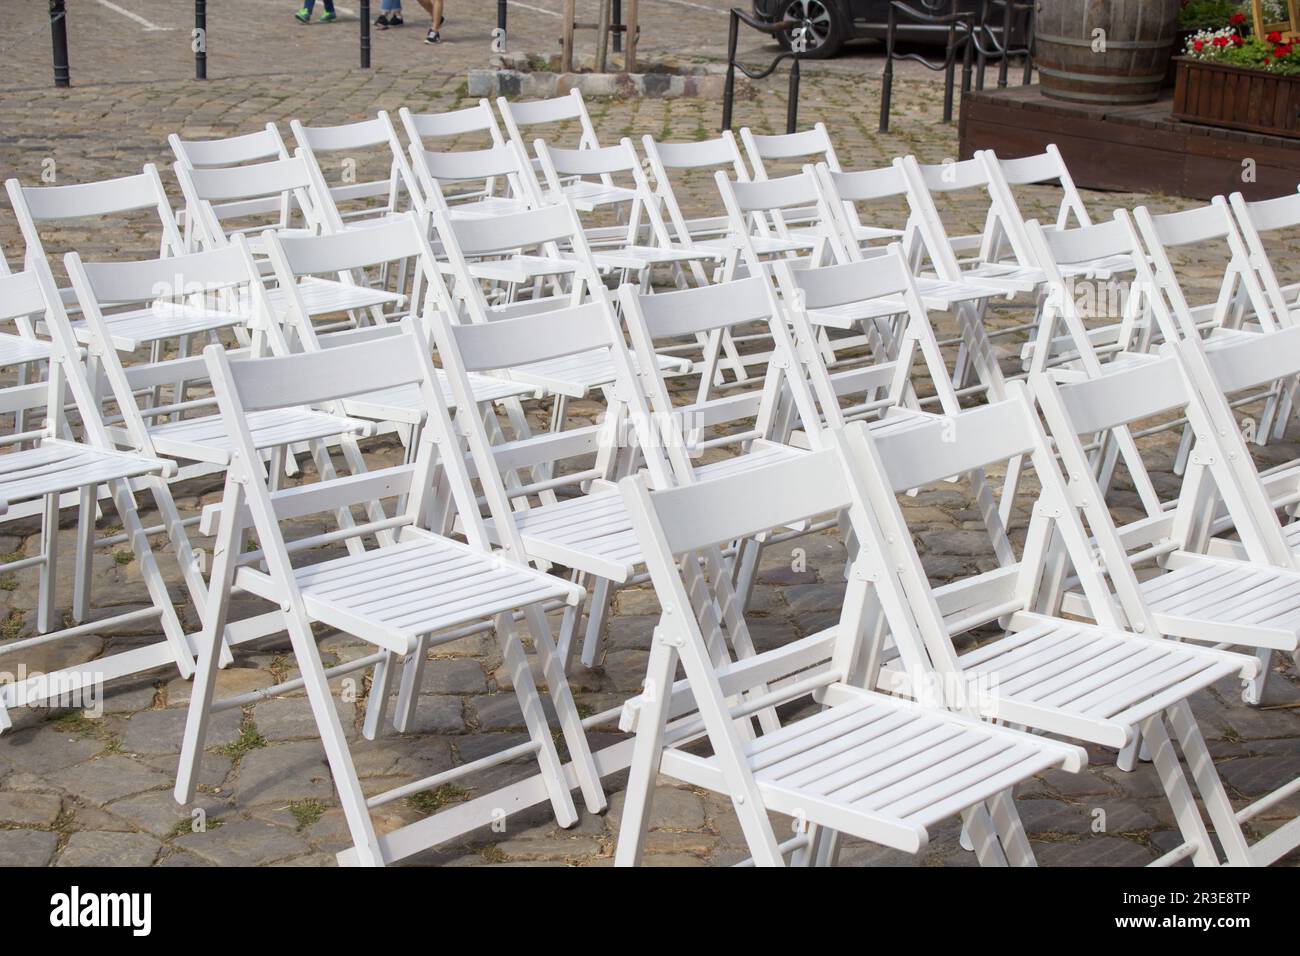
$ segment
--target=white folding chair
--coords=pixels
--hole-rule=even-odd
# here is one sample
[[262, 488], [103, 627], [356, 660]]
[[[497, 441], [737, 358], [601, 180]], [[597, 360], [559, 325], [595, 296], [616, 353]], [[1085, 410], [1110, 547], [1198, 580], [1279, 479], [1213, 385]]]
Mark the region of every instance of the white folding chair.
[[[24, 261], [28, 268], [37, 258], [50, 263], [56, 252], [46, 250], [38, 223], [67, 223], [74, 220], [109, 218], [147, 210], [157, 215], [159, 256], [180, 255], [186, 247], [156, 168], [153, 164], [146, 164], [140, 174], [120, 178], [72, 185], [25, 187], [15, 179], [6, 180], [5, 187], [25, 244]], [[75, 298], [70, 288], [60, 288], [60, 296], [66, 308], [75, 308]]]
[[[1185, 360], [1174, 357], [1086, 381], [1059, 383], [1039, 374], [1031, 383], [1065, 470], [1077, 488], [1074, 505], [1087, 520], [1097, 560], [1075, 560], [1072, 567], [1087, 597], [1066, 593], [1061, 607], [1070, 614], [1121, 614], [1128, 628], [1141, 634], [1221, 646], [1238, 645], [1262, 652], [1280, 649], [1295, 653], [1300, 643], [1300, 573], [1288, 548], [1270, 547], [1283, 539], [1259, 482], [1240, 481], [1233, 464], [1249, 455], [1235, 427], [1225, 402], [1205, 403], [1187, 375], [1195, 344], [1175, 343]], [[1177, 507], [1165, 520], [1146, 520], [1117, 529], [1090, 474], [1079, 437], [1171, 410], [1181, 410], [1193, 425], [1198, 441]], [[1300, 778], [1241, 810], [1235, 810], [1212, 773], [1213, 766], [1193, 724], [1173, 725], [1229, 864], [1267, 866], [1300, 844], [1300, 817], [1251, 845], [1241, 825], [1300, 789]], [[1214, 491], [1222, 499], [1252, 561], [1240, 561], [1199, 552], [1215, 508]], [[1246, 701], [1256, 703], [1267, 671], [1268, 653], [1260, 653], [1260, 671], [1246, 686]], [[1154, 561], [1156, 574], [1139, 579], [1134, 567]], [[1263, 521], [1272, 521], [1274, 534], [1263, 534]], [[1060, 582], [1060, 570], [1048, 574]]]
[[[306, 351], [349, 347], [354, 342], [401, 333], [398, 322], [380, 327], [319, 334], [311, 322], [310, 313], [299, 291], [302, 277], [370, 268], [398, 261], [413, 261], [420, 274], [416, 281], [435, 288], [431, 298], [420, 298], [421, 303], [449, 302], [427, 235], [426, 218], [414, 213], [402, 213], [363, 232], [351, 231], [336, 235], [309, 237], [280, 236], [269, 230], [262, 239], [281, 288], [289, 290], [290, 309], [283, 315], [289, 347]], [[364, 395], [353, 396], [339, 403], [344, 414], [396, 427], [410, 455], [415, 454], [416, 439], [428, 413], [419, 389], [410, 385], [384, 388]], [[475, 403], [490, 408], [494, 404], [537, 394], [537, 387], [492, 376], [476, 375], [470, 378]], [[455, 401], [442, 370], [434, 369], [445, 401], [454, 409]], [[512, 421], [527, 423], [522, 411], [514, 401]], [[412, 313], [423, 321], [418, 309]]]
[[[184, 140], [176, 133], [169, 134], [168, 141], [177, 163], [193, 168], [213, 168], [245, 165], [290, 158], [288, 150], [276, 124], [268, 123], [261, 131], [212, 140]], [[283, 194], [258, 199], [240, 200], [215, 205], [214, 209], [218, 219], [239, 219], [252, 215], [276, 217], [276, 228], [286, 229], [292, 227], [294, 210], [291, 195]], [[194, 231], [194, 213], [188, 206], [177, 213], [178, 222], [183, 226], [186, 251], [197, 251], [200, 238]]]
[[1275, 317], [1284, 324], [1289, 324], [1288, 319], [1300, 306], [1296, 298], [1300, 291], [1300, 283], [1285, 281], [1283, 274], [1276, 269], [1264, 240], [1264, 234], [1300, 227], [1300, 192], [1262, 201], [1247, 202], [1240, 192], [1233, 192], [1228, 200], [1242, 238], [1250, 257], [1250, 263], [1256, 271], [1268, 297]]
[[599, 148], [600, 144], [580, 90], [574, 87], [568, 95], [535, 101], [520, 101], [512, 102], [503, 97], [497, 99], [497, 107], [506, 128], [506, 134], [530, 163], [530, 167], [535, 173], [540, 171], [539, 161], [528, 150], [528, 142], [523, 133], [525, 128], [563, 123], [576, 124], [578, 133], [577, 148]]
[[[235, 235], [248, 235], [251, 250], [260, 254], [260, 234], [268, 227], [266, 222], [243, 226], [228, 226], [229, 218], [220, 216], [221, 208], [243, 210], [237, 203], [248, 202], [253, 205], [275, 198], [277, 204], [289, 203], [300, 212], [307, 226], [284, 229], [277, 223], [270, 224], [278, 231], [294, 236], [341, 232], [344, 228], [327, 196], [328, 187], [320, 180], [316, 168], [300, 153], [291, 158], [245, 166], [222, 168], [193, 168], [177, 163], [174, 167], [192, 217], [199, 247], [211, 250], [227, 246]], [[342, 274], [333, 279], [313, 277], [306, 282], [303, 291], [313, 315], [349, 312], [354, 324], [383, 323], [385, 306], [401, 305], [405, 298], [401, 293], [371, 286], [364, 275]], [[285, 308], [285, 290], [271, 289], [266, 298], [277, 314]]]
[[[525, 162], [515, 145], [502, 143], [488, 149], [438, 152], [413, 144], [410, 148], [411, 164], [418, 186], [416, 209], [426, 209], [442, 200], [449, 219], [493, 216], [525, 211], [540, 204], [540, 197], [534, 194], [535, 179], [524, 167]], [[498, 179], [505, 185], [504, 191], [497, 188]]]
[[[219, 299], [236, 298], [250, 302], [248, 338], [253, 355], [288, 350], [269, 305], [245, 238], [241, 235], [222, 248], [165, 259], [121, 263], [83, 262], [76, 252], [64, 259], [85, 318], [84, 329], [88, 337], [92, 386], [100, 402], [112, 403], [116, 414], [108, 420], [110, 437], [120, 446], [150, 458], [170, 459], [185, 463], [172, 477], [173, 481], [228, 468], [233, 437], [214, 408], [215, 398], [197, 391], [193, 398], [184, 390], [208, 378], [203, 356], [189, 356], [127, 366], [120, 357], [125, 345], [111, 320], [113, 308], [134, 312], [160, 298], [198, 293], [197, 311]], [[370, 430], [369, 423], [307, 408], [283, 408], [255, 414], [246, 424], [258, 446], [282, 466], [286, 448], [307, 442], [321, 475], [333, 475], [333, 466], [319, 440]], [[183, 520], [166, 481], [160, 475], [141, 479], [154, 495], [163, 521], [160, 529], [168, 535], [194, 605], [202, 614], [208, 594], [200, 556], [192, 547], [185, 528], [201, 521], [198, 516]], [[168, 321], [165, 309], [159, 321]]]
[[1005, 251], [1006, 234], [1000, 219], [1012, 220], [1018, 213], [1013, 187], [1056, 183], [1062, 192], [1056, 215], [1046, 228], [1069, 229], [1072, 218], [1076, 227], [1092, 226], [1092, 220], [1056, 144], [1048, 144], [1043, 153], [1009, 159], [1000, 158], [993, 149], [978, 150], [977, 157], [982, 159], [989, 177], [991, 198], [993, 203], [986, 226], [980, 257], [991, 261], [1000, 258]]
[[[545, 182], [552, 196], [568, 196], [577, 212], [589, 212], [610, 204], [591, 177], [612, 179], [617, 176], [631, 179], [630, 194], [625, 186], [613, 202], [619, 205], [627, 224], [621, 235], [611, 235], [607, 226], [593, 252], [596, 265], [603, 270], [620, 271], [624, 282], [633, 279], [649, 291], [655, 266], [681, 266], [691, 263], [715, 263], [727, 257], [723, 251], [672, 241], [630, 139], [624, 137], [616, 147], [574, 150], [549, 147], [539, 139], [534, 144]], [[580, 183], [594, 187], [581, 195], [573, 187]], [[575, 182], [569, 186], [562, 186], [561, 177], [573, 177]]]
[[722, 170], [738, 181], [748, 181], [749, 177], [733, 133], [725, 129], [719, 138], [685, 143], [658, 142], [650, 135], [642, 136], [642, 147], [654, 186], [654, 194], [678, 243], [690, 244], [702, 240], [724, 238], [730, 230], [729, 219], [725, 213], [686, 218], [673, 187], [672, 172], [688, 175], [693, 172]]
[[[413, 195], [414, 186], [405, 153], [387, 111], [380, 110], [375, 118], [336, 126], [308, 127], [296, 119], [289, 121], [295, 142], [307, 161], [315, 166], [320, 180], [327, 183], [323, 155], [344, 153], [339, 184], [328, 186], [328, 197], [344, 227], [366, 226], [376, 221], [381, 222], [401, 212], [402, 194]], [[388, 177], [357, 181], [357, 163], [366, 150], [383, 147], [383, 155], [388, 161]]]
[[[625, 724], [635, 724], [636, 739], [615, 860], [621, 866], [639, 864], [651, 815], [656, 778], [661, 774], [730, 797], [755, 865], [829, 863], [834, 834], [847, 834], [915, 854], [925, 847], [932, 826], [960, 813], [972, 832], [981, 863], [1032, 865], [1033, 857], [1009, 792], [1019, 781], [1053, 766], [1077, 772], [1087, 761], [1082, 749], [988, 724], [930, 703], [908, 701], [860, 688], [851, 678], [875, 650], [870, 640], [874, 588], [891, 587], [893, 569], [883, 555], [863, 547], [851, 550], [852, 568], [840, 618], [833, 627], [755, 657], [721, 665], [710, 653], [705, 623], [693, 611], [690, 580], [682, 575], [730, 541], [822, 514], [842, 512], [861, 543], [872, 539], [861, 465], [864, 426], [828, 432], [829, 448], [750, 472], [663, 490], [651, 490], [644, 475], [622, 479], [620, 489], [663, 609], [651, 648], [644, 691]], [[811, 697], [819, 707], [753, 739], [742, 729], [757, 709]], [[909, 649], [905, 666], [919, 685], [933, 673], [918, 649]], [[772, 812], [795, 818], [795, 836], [780, 842], [769, 817]], [[686, 682], [673, 683], [680, 663]], [[767, 493], [752, 493], [756, 481]]]
[[[1189, 856], [1199, 865], [1219, 862], [1168, 734], [1174, 728], [1205, 800], [1223, 796], [1223, 788], [1209, 761], [1187, 698], [1226, 678], [1250, 679], [1259, 669], [1253, 658], [1122, 630], [1122, 617], [1103, 604], [1095, 626], [1042, 613], [1044, 554], [1055, 533], [1076, 562], [1094, 562], [1087, 535], [1023, 386], [1014, 382], [1007, 400], [904, 431], [872, 431], [867, 493], [879, 527], [871, 543], [898, 577], [898, 589], [880, 589], [880, 601], [901, 656], [877, 673], [864, 672], [865, 685], [917, 697], [937, 693], [949, 706], [971, 710], [991, 719], [1094, 744], [1124, 749], [1136, 740], [1139, 729], [1153, 757], [1184, 842], [1155, 862], [1165, 867]], [[1014, 456], [1031, 457], [1040, 484], [1019, 561], [934, 586], [929, 581], [896, 497], [902, 492], [974, 466], [992, 468]], [[908, 646], [922, 646], [942, 683], [935, 687], [912, 688], [905, 663]], [[996, 623], [1004, 635], [959, 653], [953, 639]], [[900, 636], [892, 631], [895, 619], [908, 629]]]
[[[232, 592], [236, 587], [280, 606], [302, 677], [268, 692], [305, 688], [319, 730], [354, 846], [339, 855], [342, 863], [385, 865], [500, 818], [502, 814], [548, 799], [561, 827], [578, 821], [565, 774], [512, 619], [513, 611], [525, 609], [539, 653], [570, 756], [589, 764], [590, 755], [561, 667], [545, 641], [545, 621], [538, 606], [547, 601], [580, 602], [582, 591], [560, 579], [528, 568], [517, 551], [491, 549], [459, 456], [446, 454], [452, 434], [433, 374], [428, 343], [409, 319], [406, 334], [319, 352], [234, 361], [218, 347], [205, 352], [223, 420], [231, 435], [231, 464], [221, 506], [213, 573], [213, 598], [205, 614], [198, 668], [175, 791], [179, 803], [192, 801], [210, 715], [241, 700], [214, 701], [216, 668]], [[382, 715], [396, 663], [403, 658], [416, 679], [426, 647], [469, 622], [492, 620], [528, 731], [527, 743], [370, 797], [363, 792], [328, 683], [334, 675], [376, 665], [368, 710]], [[369, 474], [363, 481], [333, 479], [277, 492], [248, 423], [257, 415], [410, 385], [419, 388], [437, 425], [424, 431], [414, 463]], [[525, 755], [534, 756], [541, 770], [542, 794], [535, 800], [496, 805], [490, 797], [378, 836], [369, 813], [372, 809]], [[382, 524], [397, 534], [396, 541], [358, 554], [306, 563], [301, 558], [334, 538], [287, 540], [282, 521], [343, 506], [375, 496], [405, 495], [405, 506]], [[377, 652], [328, 671], [323, 665], [312, 627], [319, 622], [374, 644]], [[431, 532], [427, 524], [436, 465], [450, 480], [466, 544]], [[597, 781], [585, 781], [584, 792], [594, 786], [598, 811], [605, 802]], [[242, 543], [251, 530], [259, 549], [247, 553]], [[372, 736], [380, 720], [367, 719], [367, 736]], [[359, 525], [357, 535], [376, 530]]]
[[[32, 502], [41, 516], [41, 549], [37, 555], [1, 564], [0, 570], [10, 572], [33, 566], [39, 568], [36, 635], [6, 642], [0, 653], [12, 655], [87, 634], [98, 634], [118, 626], [156, 622], [164, 639], [100, 655], [91, 661], [73, 663], [49, 673], [22, 676], [0, 686], [0, 731], [13, 725], [8, 710], [27, 705], [67, 706], [94, 696], [104, 681], [172, 664], [183, 678], [193, 674], [193, 656], [136, 510], [130, 480], [170, 473], [172, 465], [160, 459], [116, 451], [100, 417], [99, 404], [85, 377], [59, 293], [46, 261], [37, 258], [22, 272], [0, 275], [0, 319], [8, 321], [31, 315], [41, 316], [50, 336], [48, 343], [9, 333], [0, 333], [0, 367], [44, 358], [49, 371], [46, 382], [0, 387], [0, 414], [41, 413], [43, 421], [28, 430], [11, 432], [0, 439], [6, 450], [0, 457], [0, 516], [10, 519], [19, 515], [18, 506]], [[147, 593], [147, 606], [89, 619], [89, 559], [97, 488], [106, 485]], [[79, 592], [73, 603], [73, 625], [55, 627], [57, 596], [55, 592], [60, 511], [63, 495], [79, 496], [81, 504], [75, 574]], [[65, 400], [69, 391], [83, 434], [79, 441], [66, 437]]]

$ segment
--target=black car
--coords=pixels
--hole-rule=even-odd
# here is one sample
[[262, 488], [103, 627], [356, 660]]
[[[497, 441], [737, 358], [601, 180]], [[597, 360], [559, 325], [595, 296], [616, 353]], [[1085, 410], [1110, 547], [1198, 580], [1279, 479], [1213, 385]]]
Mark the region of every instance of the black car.
[[[886, 33], [890, 0], [752, 0], [756, 18], [769, 22], [785, 19], [809, 22], [811, 29], [805, 56], [811, 58], [829, 58], [838, 54], [846, 40], [865, 37], [883, 39]], [[945, 43], [947, 35], [947, 26], [911, 22], [899, 15], [897, 36], [905, 41]], [[951, 13], [952, 0], [906, 0], [909, 6], [930, 15]], [[957, 10], [979, 13], [985, 0], [957, 0]], [[789, 48], [790, 40], [788, 34], [777, 36], [783, 46]]]

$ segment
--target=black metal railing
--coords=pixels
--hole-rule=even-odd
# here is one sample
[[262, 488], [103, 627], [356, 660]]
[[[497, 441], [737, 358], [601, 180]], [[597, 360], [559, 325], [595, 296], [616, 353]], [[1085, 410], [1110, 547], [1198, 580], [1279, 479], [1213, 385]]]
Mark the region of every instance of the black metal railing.
[[[809, 24], [805, 21], [786, 20], [771, 22], [760, 21], [733, 7], [730, 11], [728, 46], [728, 62], [723, 100], [722, 130], [731, 130], [734, 99], [735, 73], [738, 69], [752, 80], [760, 80], [772, 75], [784, 60], [791, 59], [787, 112], [787, 132], [792, 133], [796, 131], [800, 76], [800, 55], [803, 51], [800, 47], [807, 42]], [[760, 32], [774, 37], [782, 32], [790, 32], [792, 36], [792, 49], [779, 54], [765, 70], [753, 72], [736, 60], [739, 28], [741, 22]]]
[[[907, 60], [918, 62], [928, 69], [945, 72], [943, 122], [952, 122], [956, 61], [958, 53], [962, 55], [962, 93], [970, 90], [975, 46], [971, 41], [976, 26], [974, 13], [957, 11], [955, 0], [949, 4], [949, 12], [940, 14], [927, 13], [898, 0], [892, 0], [888, 13], [885, 62], [882, 78], [882, 95], [879, 132], [888, 132], [893, 80], [893, 65], [896, 60]], [[911, 22], [948, 27], [948, 35], [943, 62], [933, 62], [916, 53], [898, 53], [895, 48], [899, 14], [905, 17]], [[927, 5], [933, 10], [937, 5], [928, 1]]]
[[[1031, 83], [1033, 67], [1033, 43], [1034, 3], [1030, 0], [986, 0], [981, 12], [981, 18], [975, 29], [973, 42], [976, 48], [975, 90], [983, 90], [985, 85], [985, 75], [988, 63], [995, 60], [998, 64], [997, 88], [1007, 88], [1010, 60], [1014, 57], [1023, 57], [1022, 86]], [[1002, 19], [1000, 33], [996, 32], [989, 22], [995, 7], [1002, 7]], [[1023, 42], [1023, 46], [1011, 46], [1018, 29]]]

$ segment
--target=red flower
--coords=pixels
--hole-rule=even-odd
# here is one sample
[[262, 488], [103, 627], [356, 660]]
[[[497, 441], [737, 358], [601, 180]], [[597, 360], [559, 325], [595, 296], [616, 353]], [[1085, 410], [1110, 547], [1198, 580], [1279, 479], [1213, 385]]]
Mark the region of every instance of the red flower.
[[1273, 52], [1275, 58], [1282, 59], [1288, 57], [1292, 52], [1292, 46], [1288, 44], [1277, 46]]
[[1201, 52], [1204, 47], [1204, 42], [1198, 39], [1193, 41], [1193, 49], [1197, 52]]
[[1270, 64], [1271, 63], [1271, 59], [1269, 57], [1265, 57], [1263, 61], [1264, 65], [1266, 66]]
[[1214, 46], [1220, 48], [1225, 47], [1229, 44], [1227, 38], [1222, 36], [1215, 36], [1212, 42]]
[[1232, 41], [1235, 46], [1240, 47], [1244, 45], [1244, 39], [1239, 35], [1233, 35]]
[[1244, 24], [1246, 21], [1246, 16], [1242, 12], [1237, 12], [1232, 15], [1229, 20], [1229, 24], [1236, 26]]
[[1268, 34], [1265, 38], [1267, 42], [1276, 44], [1281, 42], [1282, 38], [1280, 32], [1274, 31]]

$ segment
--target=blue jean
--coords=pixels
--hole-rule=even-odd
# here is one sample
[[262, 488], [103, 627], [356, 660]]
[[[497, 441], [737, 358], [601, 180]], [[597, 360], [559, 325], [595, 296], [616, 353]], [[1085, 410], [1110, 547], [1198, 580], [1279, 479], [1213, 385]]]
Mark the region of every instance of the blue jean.
[[400, 14], [401, 10], [401, 0], [382, 0], [381, 5], [381, 13], [396, 13]]
[[[322, 0], [323, 6], [326, 13], [334, 13], [334, 0]], [[310, 14], [315, 6], [315, 0], [302, 0], [303, 7]]]

